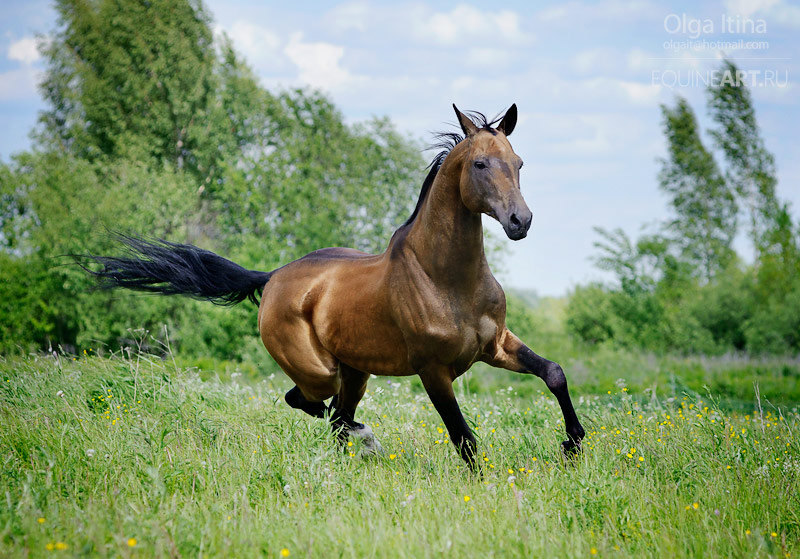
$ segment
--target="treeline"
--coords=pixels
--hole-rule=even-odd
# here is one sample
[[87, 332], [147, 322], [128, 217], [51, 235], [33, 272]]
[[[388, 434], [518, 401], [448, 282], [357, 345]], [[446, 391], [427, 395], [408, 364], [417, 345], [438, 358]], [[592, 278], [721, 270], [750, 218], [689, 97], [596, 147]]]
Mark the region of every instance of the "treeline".
[[[591, 344], [603, 343], [659, 351], [673, 351], [715, 354], [738, 351], [754, 353], [793, 354], [800, 353], [800, 226], [792, 221], [789, 206], [776, 195], [777, 182], [774, 158], [763, 146], [750, 94], [732, 62], [726, 60], [722, 69], [724, 78], [707, 89], [708, 111], [714, 126], [709, 131], [714, 149], [706, 148], [693, 110], [685, 99], [679, 97], [674, 106], [662, 106], [663, 126], [668, 148], [667, 157], [660, 161], [659, 185], [669, 202], [671, 219], [650, 233], [633, 240], [620, 229], [609, 231], [598, 228], [596, 266], [613, 273], [617, 280], [613, 285], [593, 284], [577, 288], [571, 296], [567, 311], [567, 328], [580, 339]], [[733, 241], [742, 226], [746, 232], [754, 251], [753, 264], [746, 264], [733, 248]], [[724, 165], [717, 163], [721, 154]]]
[[267, 91], [237, 55], [228, 39], [215, 40], [206, 8], [193, 0], [156, 0], [146, 3], [105, 0], [58, 0], [58, 29], [43, 51], [48, 65], [41, 89], [48, 107], [40, 116], [31, 150], [0, 164], [0, 353], [56, 348], [119, 347], [138, 335], [130, 327], [146, 328], [166, 342], [163, 325], [167, 325], [172, 346], [184, 354], [234, 358], [263, 357], [252, 308], [222, 309], [184, 299], [99, 291], [68, 255], [117, 253], [108, 231], [140, 234], [195, 244], [218, 252], [252, 269], [269, 270], [320, 247], [343, 245], [371, 251], [383, 250], [392, 231], [412, 210], [425, 166], [417, 144], [398, 133], [387, 119], [375, 119], [363, 125], [348, 126], [330, 100], [314, 90]]
[[[146, 4], [105, 0], [58, 0], [58, 27], [43, 51], [48, 66], [41, 87], [47, 106], [32, 134], [34, 147], [0, 164], [0, 352], [125, 346], [141, 335], [130, 328], [145, 329], [182, 355], [262, 361], [265, 354], [256, 334], [254, 309], [244, 306], [223, 309], [185, 299], [99, 291], [69, 255], [117, 253], [109, 231], [141, 234], [200, 245], [252, 269], [269, 270], [323, 246], [351, 246], [370, 251], [382, 251], [392, 232], [412, 211], [425, 167], [417, 144], [399, 134], [386, 118], [350, 127], [328, 98], [313, 90], [271, 91], [264, 89], [224, 36], [215, 40], [206, 8], [194, 0], [155, 0]], [[738, 351], [781, 354], [800, 353], [800, 234], [786, 203], [777, 198], [775, 163], [761, 139], [748, 89], [734, 80], [725, 80], [708, 91], [713, 151], [705, 147], [692, 109], [684, 99], [662, 108], [669, 155], [661, 162], [660, 185], [670, 204], [673, 219], [635, 240], [619, 230], [599, 230], [597, 265], [614, 273], [616, 282], [579, 287], [571, 295], [566, 312], [567, 331], [584, 343], [710, 354]], [[507, 322], [525, 339], [563, 353], [573, 344], [559, 327], [541, 323], [512, 296]], [[746, 230], [754, 250], [754, 263], [745, 265], [732, 246], [740, 227]], [[736, 67], [727, 61], [725, 69], [735, 77]]]

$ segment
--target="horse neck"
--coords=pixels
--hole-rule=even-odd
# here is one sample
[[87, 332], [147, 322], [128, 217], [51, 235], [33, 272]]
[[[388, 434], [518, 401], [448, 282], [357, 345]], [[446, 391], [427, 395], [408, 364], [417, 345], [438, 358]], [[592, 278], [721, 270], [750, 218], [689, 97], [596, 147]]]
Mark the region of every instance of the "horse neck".
[[429, 276], [436, 281], [452, 283], [462, 286], [469, 286], [471, 280], [478, 281], [485, 262], [481, 216], [470, 211], [464, 204], [461, 197], [459, 185], [463, 161], [463, 154], [457, 154], [455, 150], [447, 157], [439, 170], [418, 214], [412, 224], [406, 239], [409, 247], [413, 250], [418, 261]]

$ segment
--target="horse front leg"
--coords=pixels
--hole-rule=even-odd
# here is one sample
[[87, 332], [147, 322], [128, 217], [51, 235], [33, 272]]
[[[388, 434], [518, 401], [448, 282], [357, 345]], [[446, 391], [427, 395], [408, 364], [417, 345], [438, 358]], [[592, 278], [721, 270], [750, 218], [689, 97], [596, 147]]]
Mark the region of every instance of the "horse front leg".
[[369, 374], [340, 363], [339, 368], [341, 383], [339, 393], [333, 397], [330, 408], [330, 416], [331, 426], [342, 444], [346, 443], [348, 436], [362, 441], [362, 455], [378, 454], [383, 451], [380, 443], [375, 437], [370, 426], [355, 421], [354, 417], [356, 409], [366, 390]]
[[580, 452], [580, 445], [585, 433], [576, 413], [569, 394], [566, 377], [561, 366], [538, 355], [523, 343], [510, 330], [505, 329], [501, 336], [495, 355], [491, 358], [484, 360], [491, 365], [524, 374], [533, 374], [544, 380], [548, 388], [556, 398], [562, 410], [568, 440], [562, 442], [563, 451], [568, 455]]
[[439, 366], [424, 370], [419, 374], [428, 395], [447, 428], [450, 438], [464, 460], [472, 470], [477, 470], [477, 463], [475, 458], [476, 448], [476, 442], [473, 434], [466, 422], [461, 412], [453, 391], [451, 370], [446, 367]]

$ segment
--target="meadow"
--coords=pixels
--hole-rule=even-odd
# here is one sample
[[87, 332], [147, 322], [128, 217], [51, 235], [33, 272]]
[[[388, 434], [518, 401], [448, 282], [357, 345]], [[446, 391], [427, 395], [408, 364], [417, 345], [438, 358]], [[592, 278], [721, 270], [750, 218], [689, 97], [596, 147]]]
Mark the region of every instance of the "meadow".
[[165, 355], [119, 354], [101, 357], [88, 350], [79, 356], [55, 354], [0, 359], [0, 488], [0, 557], [538, 557], [792, 557], [800, 551], [800, 420], [797, 404], [772, 405], [764, 392], [743, 408], [675, 384], [642, 389], [635, 373], [628, 383], [623, 368], [590, 381], [579, 370], [571, 386], [587, 435], [582, 456], [566, 463], [558, 452], [564, 429], [557, 404], [538, 379], [518, 376], [505, 385], [504, 373], [479, 367], [456, 383], [461, 405], [477, 436], [483, 473], [471, 474], [458, 458], [435, 411], [415, 379], [373, 378], [356, 418], [370, 424], [385, 448], [381, 457], [361, 457], [357, 443], [340, 450], [326, 424], [289, 408], [281, 398], [290, 385], [283, 375], [255, 374], [245, 366], [230, 364], [196, 368]]

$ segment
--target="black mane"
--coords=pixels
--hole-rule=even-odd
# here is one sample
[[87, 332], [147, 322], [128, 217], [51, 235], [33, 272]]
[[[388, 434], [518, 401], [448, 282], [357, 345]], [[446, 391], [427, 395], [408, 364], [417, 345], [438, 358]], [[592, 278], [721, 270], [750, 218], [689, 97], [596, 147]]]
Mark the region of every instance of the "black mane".
[[[433, 158], [428, 166], [429, 170], [428, 174], [423, 182], [418, 200], [415, 208], [411, 215], [403, 225], [409, 225], [416, 218], [423, 203], [442, 164], [447, 156], [464, 138], [464, 134], [454, 131], [434, 132], [435, 143], [428, 146], [427, 150], [440, 150]], [[486, 130], [495, 133], [493, 125], [500, 121], [501, 115], [490, 120], [483, 114], [477, 111], [466, 111], [464, 112], [480, 130]]]

